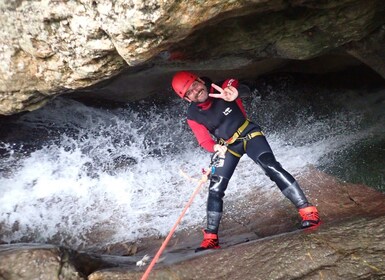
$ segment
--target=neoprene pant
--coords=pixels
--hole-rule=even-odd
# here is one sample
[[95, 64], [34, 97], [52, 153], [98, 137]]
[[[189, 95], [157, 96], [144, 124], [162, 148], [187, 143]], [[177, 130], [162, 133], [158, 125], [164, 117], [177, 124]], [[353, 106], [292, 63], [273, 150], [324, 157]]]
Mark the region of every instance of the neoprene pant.
[[[298, 208], [308, 205], [308, 202], [304, 194], [296, 181], [291, 174], [288, 173], [275, 158], [270, 146], [264, 136], [257, 136], [247, 141], [246, 147], [246, 151], [244, 151], [243, 141], [238, 141], [228, 147], [228, 148], [241, 155], [245, 153], [255, 162], [261, 167], [269, 178], [276, 183], [278, 187], [287, 198]], [[207, 206], [207, 229], [211, 232], [217, 232], [223, 209], [223, 198], [229, 181], [240, 159], [229, 152], [227, 152], [222, 167], [217, 167], [210, 181], [209, 192]]]

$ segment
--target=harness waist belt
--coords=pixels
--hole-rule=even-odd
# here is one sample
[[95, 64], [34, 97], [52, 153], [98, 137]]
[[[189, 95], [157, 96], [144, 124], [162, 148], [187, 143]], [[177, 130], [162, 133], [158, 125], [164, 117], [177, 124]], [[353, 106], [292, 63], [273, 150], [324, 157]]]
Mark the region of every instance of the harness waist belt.
[[249, 124], [249, 120], [247, 118], [245, 121], [237, 130], [228, 140], [220, 139], [220, 142], [224, 142], [224, 144], [229, 145], [234, 143], [239, 137], [244, 130], [248, 125]]
[[[240, 137], [240, 136], [250, 122], [250, 121], [246, 119], [246, 120], [237, 130], [233, 135], [232, 137], [227, 140], [225, 140], [221, 138], [219, 140], [219, 144], [227, 146], [234, 143], [236, 141], [243, 141], [243, 147], [244, 151], [246, 151], [246, 147], [247, 141], [255, 137], [260, 136], [264, 136], [264, 134], [260, 131], [256, 131], [249, 133], [243, 137]], [[228, 148], [227, 150], [232, 154], [237, 157], [241, 157], [242, 156], [238, 153]]]
[[235, 141], [240, 140], [249, 140], [257, 136], [263, 136], [263, 133], [260, 131], [258, 131], [250, 133], [243, 137], [239, 137], [249, 124], [250, 122], [247, 118], [245, 121], [237, 130], [233, 135], [233, 136], [228, 139], [229, 140], [219, 139], [219, 144], [224, 145], [229, 145], [234, 143]]

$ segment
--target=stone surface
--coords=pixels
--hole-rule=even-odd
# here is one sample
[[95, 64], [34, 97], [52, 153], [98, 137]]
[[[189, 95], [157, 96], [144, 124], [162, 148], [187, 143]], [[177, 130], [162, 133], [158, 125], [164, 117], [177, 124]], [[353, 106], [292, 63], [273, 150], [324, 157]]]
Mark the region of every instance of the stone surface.
[[[8, 115], [39, 108], [56, 95], [75, 91], [79, 94], [99, 89], [97, 98], [118, 99], [125, 101], [140, 99], [168, 89], [172, 73], [180, 69], [201, 70], [215, 78], [231, 72], [241, 79], [279, 69], [294, 60], [302, 61], [332, 54], [344, 57], [338, 65], [327, 66], [322, 58], [316, 68], [334, 69], [350, 65], [352, 58], [367, 65], [385, 77], [383, 57], [383, 34], [385, 2], [380, 0], [350, 0], [321, 2], [313, 0], [292, 1], [270, 0], [240, 1], [168, 1], [85, 0], [69, 1], [36, 0], [32, 1], [3, 1], [0, 5], [1, 42], [0, 47], [0, 114]], [[118, 74], [124, 74], [119, 83], [102, 90]]]
[[68, 262], [69, 252], [64, 249], [54, 246], [38, 244], [15, 245], [14, 246], [4, 245], [0, 245], [0, 279], [14, 280], [25, 279], [35, 279], [48, 280], [61, 279], [76, 280], [84, 279], [74, 266], [73, 264]]
[[[257, 240], [205, 254], [201, 254], [189, 260], [171, 266], [167, 265], [155, 268], [150, 275], [150, 279], [268, 279], [331, 279], [336, 280], [341, 279], [385, 279], [385, 244], [383, 237], [385, 230], [385, 216], [373, 219], [360, 219], [331, 226], [322, 226], [314, 231], [303, 231]], [[89, 280], [122, 279], [140, 279], [144, 271], [134, 271], [121, 268], [117, 269], [102, 270], [95, 272], [89, 276]]]

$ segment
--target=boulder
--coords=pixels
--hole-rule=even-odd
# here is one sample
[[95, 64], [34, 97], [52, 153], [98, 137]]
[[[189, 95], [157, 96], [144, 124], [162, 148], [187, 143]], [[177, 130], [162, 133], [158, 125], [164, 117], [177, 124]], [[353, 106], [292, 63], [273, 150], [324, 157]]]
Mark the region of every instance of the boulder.
[[51, 245], [33, 244], [18, 244], [16, 245], [0, 245], [0, 279], [14, 280], [27, 279], [33, 279], [50, 280], [59, 279], [75, 280], [86, 279], [77, 270], [73, 264], [68, 261], [69, 251], [63, 248]]

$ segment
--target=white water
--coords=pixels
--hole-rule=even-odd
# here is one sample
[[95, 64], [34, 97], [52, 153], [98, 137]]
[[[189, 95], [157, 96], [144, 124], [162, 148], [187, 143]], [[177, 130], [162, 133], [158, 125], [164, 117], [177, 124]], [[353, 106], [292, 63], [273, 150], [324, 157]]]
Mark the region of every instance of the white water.
[[[75, 101], [59, 98], [41, 110], [24, 115], [12, 124], [18, 130], [27, 130], [30, 137], [16, 141], [0, 141], [1, 146], [5, 152], [2, 157], [0, 185], [0, 240], [7, 242], [25, 240], [39, 242], [53, 242], [76, 248], [89, 249], [116, 242], [131, 241], [150, 235], [166, 235], [176, 220], [198, 183], [181, 175], [181, 171], [197, 180], [201, 177], [200, 171], [209, 164], [210, 155], [198, 147], [184, 120], [185, 102], [173, 99], [169, 105], [145, 105], [114, 109], [99, 109], [85, 106]], [[361, 141], [371, 132], [372, 137], [383, 137], [384, 128], [383, 101], [376, 108], [367, 96], [345, 102], [335, 101], [346, 104], [335, 112], [317, 115], [303, 105], [274, 95], [271, 99], [260, 100], [256, 97], [251, 100], [254, 105], [248, 108], [250, 115], [264, 127], [268, 140], [281, 164], [295, 176], [311, 165], [327, 164], [335, 151], [341, 151], [353, 143]], [[259, 168], [250, 159], [243, 157], [230, 183], [225, 199], [238, 200], [256, 187], [270, 189], [272, 184]], [[206, 188], [198, 196], [184, 218], [178, 230], [193, 226], [204, 227], [206, 196]], [[376, 92], [369, 96], [376, 101], [385, 92]], [[376, 119], [368, 124], [360, 125], [369, 119]]]

